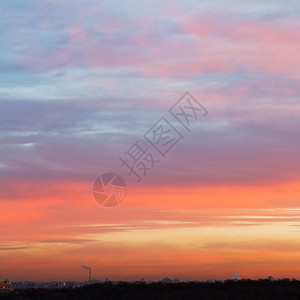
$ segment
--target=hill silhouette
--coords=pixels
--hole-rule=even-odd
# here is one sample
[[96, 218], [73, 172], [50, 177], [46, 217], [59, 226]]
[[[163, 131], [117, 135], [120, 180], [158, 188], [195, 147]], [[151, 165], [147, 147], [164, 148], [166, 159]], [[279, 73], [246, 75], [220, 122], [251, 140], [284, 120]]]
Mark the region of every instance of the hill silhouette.
[[107, 282], [103, 284], [94, 284], [85, 286], [80, 288], [52, 289], [38, 289], [16, 290], [9, 294], [0, 296], [6, 299], [37, 299], [49, 300], [56, 299], [91, 299], [114, 300], [187, 300], [192, 299], [210, 300], [214, 299], [231, 300], [300, 300], [300, 281], [281, 280], [277, 281], [263, 280], [253, 281], [255, 280], [227, 280], [224, 282], [213, 282], [215, 283], [201, 282], [171, 283], [155, 283], [147, 284], [142, 282], [138, 283], [129, 283], [123, 282], [116, 285], [111, 282]]

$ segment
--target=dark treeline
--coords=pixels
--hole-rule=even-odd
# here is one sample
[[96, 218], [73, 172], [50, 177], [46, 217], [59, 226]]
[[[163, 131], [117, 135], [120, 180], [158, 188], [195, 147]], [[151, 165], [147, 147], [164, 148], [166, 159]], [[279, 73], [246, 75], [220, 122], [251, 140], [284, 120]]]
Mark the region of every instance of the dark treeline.
[[38, 289], [16, 290], [9, 294], [0, 296], [1, 298], [10, 299], [59, 299], [88, 299], [119, 300], [161, 300], [187, 300], [191, 299], [204, 300], [215, 300], [219, 299], [226, 300], [293, 300], [300, 300], [300, 282], [296, 281], [282, 280], [278, 281], [260, 280], [256, 281], [248, 280], [235, 281], [229, 280], [224, 283], [219, 282], [211, 283], [196, 283], [192, 282], [184, 283], [155, 283], [149, 284], [141, 283], [137, 284], [131, 283], [122, 283], [115, 285], [111, 283], [88, 285], [80, 288], [72, 289]]

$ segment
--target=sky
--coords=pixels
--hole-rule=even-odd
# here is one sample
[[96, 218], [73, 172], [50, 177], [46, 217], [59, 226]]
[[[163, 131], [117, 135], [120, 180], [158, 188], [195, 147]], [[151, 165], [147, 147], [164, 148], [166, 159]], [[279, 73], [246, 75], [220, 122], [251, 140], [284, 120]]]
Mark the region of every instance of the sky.
[[[92, 276], [98, 279], [125, 280], [156, 280], [166, 277], [188, 280], [226, 279], [238, 272], [241, 278], [300, 278], [300, 167], [299, 150], [300, 106], [299, 102], [300, 86], [300, 1], [264, 1], [226, 0], [182, 1], [100, 1], [56, 0], [34, 1], [3, 0], [0, 4], [0, 203], [1, 207], [0, 230], [0, 280], [9, 279], [13, 281], [86, 280], [89, 273], [80, 266], [87, 265], [92, 268]], [[122, 203], [114, 207], [101, 206], [92, 196], [93, 181], [100, 175], [112, 172], [118, 174], [126, 181], [127, 195]], [[164, 157], [143, 137], [163, 116], [182, 137]], [[120, 161], [136, 141], [159, 162], [139, 181]], [[190, 118], [189, 131], [168, 111], [188, 91], [209, 114], [198, 113], [198, 118]]]

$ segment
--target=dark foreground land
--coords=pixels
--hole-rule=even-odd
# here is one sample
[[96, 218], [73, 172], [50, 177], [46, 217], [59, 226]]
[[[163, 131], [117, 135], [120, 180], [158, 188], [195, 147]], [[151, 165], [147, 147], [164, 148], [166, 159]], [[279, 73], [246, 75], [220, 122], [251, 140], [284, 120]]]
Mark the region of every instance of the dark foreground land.
[[224, 283], [195, 283], [191, 282], [185, 283], [153, 283], [149, 284], [141, 283], [137, 284], [131, 283], [121, 283], [117, 285], [110, 283], [89, 285], [80, 288], [60, 289], [38, 289], [16, 290], [6, 295], [0, 295], [1, 299], [56, 299], [85, 299], [124, 300], [184, 300], [194, 299], [201, 300], [215, 300], [219, 299], [226, 300], [265, 300], [270, 299], [279, 300], [300, 300], [300, 281], [286, 281], [282, 280], [273, 282], [266, 280], [253, 281], [249, 280], [243, 280], [241, 281], [227, 281]]

